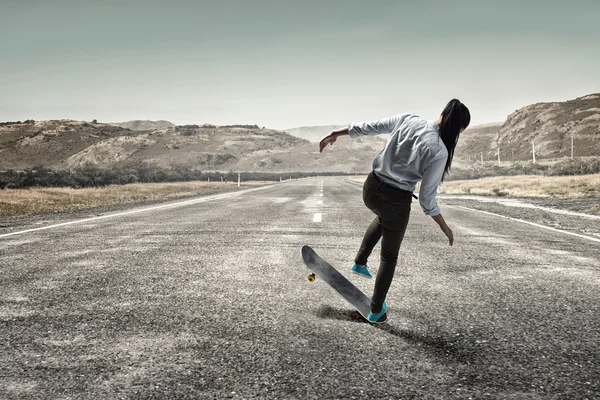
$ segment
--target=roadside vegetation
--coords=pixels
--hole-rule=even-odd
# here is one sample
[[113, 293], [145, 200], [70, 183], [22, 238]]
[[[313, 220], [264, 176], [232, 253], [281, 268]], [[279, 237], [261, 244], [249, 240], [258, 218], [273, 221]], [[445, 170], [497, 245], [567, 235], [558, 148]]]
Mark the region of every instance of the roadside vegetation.
[[316, 172], [312, 173], [298, 172], [244, 172], [230, 171], [210, 172], [176, 165], [169, 168], [159, 168], [143, 163], [117, 164], [109, 168], [103, 168], [95, 166], [88, 166], [76, 169], [53, 169], [39, 166], [18, 171], [10, 170], [0, 172], [0, 189], [24, 189], [34, 187], [68, 187], [76, 189], [92, 187], [96, 188], [113, 185], [141, 183], [189, 182], [193, 181], [230, 182], [237, 182], [239, 173], [242, 181], [264, 181], [275, 182], [287, 179], [296, 179], [309, 176], [342, 175], [338, 172]]
[[[120, 204], [132, 204], [206, 195], [238, 189], [238, 171], [211, 172], [174, 165], [169, 168], [159, 168], [140, 162], [136, 163], [121, 163], [109, 168], [90, 166], [76, 169], [64, 170], [36, 167], [18, 171], [10, 170], [0, 172], [0, 217], [83, 209]], [[440, 188], [440, 194], [461, 194], [521, 197], [547, 197], [561, 199], [586, 198], [600, 198], [600, 157], [546, 160], [537, 163], [523, 162], [504, 163], [500, 165], [488, 163], [474, 163], [470, 165], [460, 162], [452, 169], [450, 177]], [[344, 175], [336, 172], [305, 173], [301, 172], [240, 172], [241, 186], [247, 187], [312, 176]], [[354, 172], [345, 175], [354, 178]], [[364, 176], [355, 180], [361, 181]]]
[[544, 176], [560, 176], [581, 175], [600, 174], [600, 157], [572, 158], [538, 160], [536, 163], [529, 161], [503, 162], [499, 165], [495, 162], [491, 162], [487, 161], [483, 164], [477, 161], [469, 163], [461, 160], [454, 163], [450, 174], [447, 180], [465, 180], [501, 176], [535, 175]]
[[564, 199], [585, 198], [598, 198], [600, 203], [600, 174], [576, 176], [542, 176], [532, 175], [510, 176], [491, 177], [472, 180], [456, 180], [443, 182], [439, 190], [439, 194], [463, 194], [497, 196], [540, 198], [547, 197]]
[[[209, 183], [205, 181], [195, 181], [193, 182], [165, 183], [139, 183], [120, 185], [109, 185], [95, 188], [91, 187], [76, 189], [65, 187], [35, 187], [24, 189], [10, 189], [0, 190], [0, 217], [69, 211], [122, 204], [145, 203], [215, 194], [230, 191], [239, 190], [236, 182], [223, 183], [219, 182]], [[253, 181], [242, 183], [240, 189], [274, 183], [264, 181]]]
[[[238, 190], [238, 172], [208, 172], [175, 166], [168, 169], [161, 169], [139, 163], [137, 164], [123, 164], [109, 169], [91, 166], [72, 170], [58, 170], [41, 167], [36, 167], [20, 171], [9, 170], [0, 173], [0, 217], [69, 211], [122, 204], [147, 203], [181, 198], [201, 196]], [[289, 173], [240, 172], [240, 189], [310, 176], [309, 174], [297, 172]], [[311, 174], [312, 175], [335, 175], [332, 173]]]

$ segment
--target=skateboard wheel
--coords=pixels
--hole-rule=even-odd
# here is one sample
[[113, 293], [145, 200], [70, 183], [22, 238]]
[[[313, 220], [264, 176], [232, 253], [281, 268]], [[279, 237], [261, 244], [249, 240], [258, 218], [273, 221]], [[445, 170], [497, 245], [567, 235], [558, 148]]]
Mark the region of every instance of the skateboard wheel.
[[314, 282], [316, 278], [315, 274], [314, 273], [308, 276], [308, 280], [311, 282]]

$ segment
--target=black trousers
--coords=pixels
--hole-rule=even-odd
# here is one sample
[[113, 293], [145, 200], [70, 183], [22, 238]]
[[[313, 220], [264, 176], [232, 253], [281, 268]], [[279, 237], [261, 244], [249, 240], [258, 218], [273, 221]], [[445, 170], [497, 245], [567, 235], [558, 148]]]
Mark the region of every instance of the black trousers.
[[381, 248], [380, 266], [376, 278], [374, 291], [371, 304], [371, 312], [376, 313], [380, 312], [393, 279], [398, 257], [399, 250], [408, 224], [411, 209], [412, 193], [395, 187], [383, 182], [375, 173], [371, 172], [364, 183], [363, 190], [363, 200], [366, 206], [376, 214], [375, 218], [367, 229], [355, 259], [355, 263], [361, 265], [367, 264], [367, 260], [376, 244], [382, 239]]

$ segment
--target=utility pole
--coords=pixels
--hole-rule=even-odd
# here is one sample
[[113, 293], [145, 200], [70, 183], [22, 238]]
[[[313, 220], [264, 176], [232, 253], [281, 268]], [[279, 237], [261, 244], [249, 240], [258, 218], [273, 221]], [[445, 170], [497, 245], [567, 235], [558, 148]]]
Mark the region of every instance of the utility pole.
[[498, 147], [497, 152], [498, 162], [498, 166], [502, 165], [501, 164], [500, 153], [500, 147]]
[[481, 160], [481, 164], [482, 166], [484, 162], [483, 159], [483, 155], [484, 154], [480, 153]]
[[571, 136], [571, 159], [575, 158], [574, 157], [574, 139], [572, 134]]
[[534, 140], [533, 142], [532, 140], [532, 147], [533, 161], [534, 165], [536, 163], [535, 150]]

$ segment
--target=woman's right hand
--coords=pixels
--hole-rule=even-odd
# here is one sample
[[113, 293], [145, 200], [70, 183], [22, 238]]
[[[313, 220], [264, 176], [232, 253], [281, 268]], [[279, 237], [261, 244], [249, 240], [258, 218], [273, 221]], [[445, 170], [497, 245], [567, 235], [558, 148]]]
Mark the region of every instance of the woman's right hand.
[[442, 227], [442, 230], [447, 237], [449, 241], [449, 245], [452, 246], [454, 241], [454, 238], [452, 230], [446, 225]]
[[449, 228], [444, 219], [441, 214], [439, 214], [431, 217], [434, 219], [435, 223], [436, 222], [447, 237], [449, 241], [449, 245], [452, 246], [454, 241], [453, 231]]

